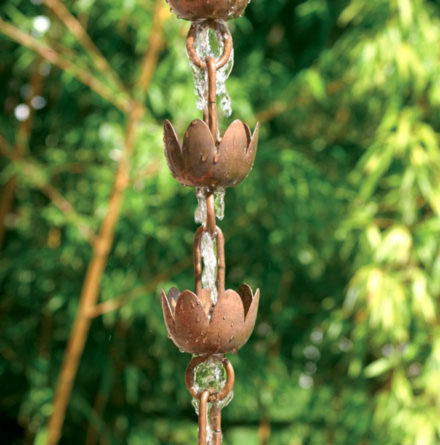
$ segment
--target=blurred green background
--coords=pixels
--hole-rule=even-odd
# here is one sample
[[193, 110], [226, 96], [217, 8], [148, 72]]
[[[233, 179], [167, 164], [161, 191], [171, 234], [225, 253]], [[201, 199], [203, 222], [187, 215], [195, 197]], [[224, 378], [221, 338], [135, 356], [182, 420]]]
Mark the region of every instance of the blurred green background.
[[[254, 334], [238, 355], [231, 357], [237, 376], [234, 400], [223, 412], [224, 443], [228, 445], [431, 445], [440, 444], [440, 332], [439, 323], [440, 271], [440, 6], [436, 0], [252, 0], [243, 18], [229, 22], [235, 45], [235, 66], [228, 84], [234, 117], [261, 127], [259, 148], [253, 172], [238, 188], [227, 190], [225, 218], [221, 224], [226, 237], [227, 286], [234, 289], [244, 282], [261, 289], [260, 310]], [[171, 16], [163, 0], [66, 0], [64, 4], [73, 16], [60, 15], [59, 2], [4, 0], [0, 6], [0, 167], [1, 196], [0, 211], [0, 426], [2, 444], [46, 444], [55, 386], [82, 290], [89, 262], [101, 254], [92, 234], [111, 240], [96, 293], [101, 314], [93, 318], [66, 415], [61, 444], [146, 445], [196, 443], [196, 417], [182, 377], [190, 357], [180, 353], [167, 337], [159, 301], [160, 288], [193, 288], [191, 258], [196, 200], [192, 189], [182, 189], [169, 173], [163, 154], [162, 121], [170, 118], [181, 136], [198, 113], [184, 39], [190, 24]], [[114, 195], [125, 197], [114, 221], [115, 233], [103, 237]], [[86, 31], [117, 74], [113, 76], [80, 29]], [[123, 169], [128, 158], [125, 180], [114, 189], [115, 173]], [[80, 23], [76, 36], [64, 23]], [[142, 66], [147, 66], [144, 81], [138, 81]]]

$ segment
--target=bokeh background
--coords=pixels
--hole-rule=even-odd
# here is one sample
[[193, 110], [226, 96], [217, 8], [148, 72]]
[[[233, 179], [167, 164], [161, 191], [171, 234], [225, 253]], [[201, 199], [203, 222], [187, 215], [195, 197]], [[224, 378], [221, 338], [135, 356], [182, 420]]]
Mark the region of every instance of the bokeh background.
[[[435, 445], [440, 443], [440, 332], [439, 323], [440, 271], [440, 6], [436, 0], [252, 0], [243, 18], [230, 22], [235, 48], [235, 66], [228, 84], [234, 117], [261, 126], [259, 149], [252, 174], [238, 188], [227, 190], [225, 219], [221, 224], [226, 237], [227, 285], [232, 289], [244, 282], [261, 289], [261, 305], [255, 331], [249, 343], [232, 359], [237, 375], [234, 400], [223, 412], [224, 442], [228, 445]], [[110, 445], [188, 444], [197, 442], [196, 417], [182, 377], [190, 357], [179, 352], [167, 337], [159, 302], [160, 288], [192, 288], [191, 254], [196, 201], [192, 188], [182, 189], [169, 173], [163, 154], [162, 121], [169, 118], [181, 136], [191, 120], [199, 116], [184, 47], [189, 23], [174, 18], [163, 0], [46, 0], [4, 0], [0, 6], [0, 172], [1, 191], [0, 214], [0, 428], [2, 444], [50, 444], [47, 426], [52, 411], [56, 385], [72, 327], [81, 357], [65, 415], [61, 444]], [[230, 119], [222, 119], [223, 130]]]

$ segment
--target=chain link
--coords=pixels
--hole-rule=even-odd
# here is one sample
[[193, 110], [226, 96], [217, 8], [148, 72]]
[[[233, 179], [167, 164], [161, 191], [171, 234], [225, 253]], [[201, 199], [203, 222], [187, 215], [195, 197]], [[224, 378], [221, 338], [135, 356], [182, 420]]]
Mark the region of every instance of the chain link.
[[200, 401], [199, 410], [199, 422], [198, 445], [208, 445], [207, 440], [208, 414], [208, 402], [212, 404], [209, 416], [213, 430], [212, 433], [212, 445], [220, 445], [222, 440], [221, 421], [221, 409], [219, 406], [219, 402], [225, 399], [232, 390], [235, 382], [235, 374], [232, 365], [226, 357], [222, 356], [222, 364], [226, 371], [227, 378], [224, 386], [218, 391], [209, 388], [204, 390], [200, 393], [195, 383], [195, 376], [196, 368], [210, 358], [208, 356], [193, 357], [186, 370], [185, 377], [185, 383], [188, 390], [192, 396]]

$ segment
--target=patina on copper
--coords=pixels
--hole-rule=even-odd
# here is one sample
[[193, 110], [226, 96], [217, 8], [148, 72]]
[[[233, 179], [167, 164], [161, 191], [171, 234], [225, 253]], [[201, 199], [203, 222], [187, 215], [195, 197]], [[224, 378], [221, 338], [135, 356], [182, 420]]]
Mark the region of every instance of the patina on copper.
[[[218, 127], [216, 105], [216, 70], [228, 60], [232, 45], [231, 39], [225, 41], [223, 55], [217, 60], [209, 56], [203, 64], [193, 48], [194, 35], [189, 31], [187, 43], [188, 53], [192, 61], [208, 71], [208, 91], [207, 100], [208, 104], [204, 121], [197, 119], [192, 122], [188, 128], [181, 143], [172, 125], [167, 119], [164, 123], [164, 142], [166, 159], [173, 175], [183, 186], [203, 186], [211, 188], [235, 186], [247, 177], [254, 163], [257, 148], [259, 125], [257, 124], [253, 134], [248, 126], [239, 120], [235, 120], [228, 128], [224, 134], [223, 138], [218, 138]], [[229, 32], [221, 32], [225, 37], [229, 36]], [[231, 42], [231, 46], [228, 50], [227, 42]], [[214, 26], [225, 26], [217, 24]]]
[[[216, 225], [213, 193], [216, 188], [233, 186], [245, 179], [252, 167], [256, 155], [259, 128], [258, 123], [252, 135], [249, 126], [238, 120], [233, 121], [221, 139], [218, 128], [216, 101], [216, 71], [228, 64], [232, 50], [232, 38], [224, 20], [241, 15], [249, 0], [166, 0], [179, 17], [198, 22], [192, 24], [187, 37], [187, 51], [190, 61], [201, 70], [206, 70], [208, 79], [205, 95], [207, 105], [203, 111], [203, 120], [196, 119], [190, 124], [181, 143], [171, 123], [167, 120], [164, 124], [164, 138], [166, 159], [173, 175], [182, 185], [204, 187], [207, 209], [206, 222], [196, 232], [193, 249], [195, 292], [173, 288], [166, 294], [162, 289], [161, 298], [164, 319], [169, 336], [181, 351], [198, 355], [189, 363], [185, 378], [186, 385], [191, 394], [199, 401], [199, 445], [208, 445], [207, 429], [209, 417], [212, 434], [210, 445], [220, 445], [222, 440], [221, 423], [221, 407], [219, 402], [231, 392], [234, 384], [234, 372], [232, 366], [224, 356], [225, 353], [236, 352], [246, 343], [254, 328], [259, 302], [259, 289], [254, 294], [247, 284], [241, 285], [237, 292], [231, 289], [225, 290], [224, 234]], [[210, 388], [197, 388], [194, 381], [195, 368], [211, 356], [220, 354], [227, 374], [227, 380], [223, 388], [217, 391]], [[204, 233], [216, 239], [217, 249], [217, 279], [216, 283], [217, 299], [213, 300], [211, 290], [202, 286], [202, 266], [201, 241]], [[197, 31], [207, 23], [222, 38], [223, 53], [217, 60], [210, 56], [202, 60], [194, 47]]]
[[203, 355], [236, 352], [246, 343], [252, 332], [255, 324], [259, 300], [259, 290], [253, 293], [250, 287], [246, 284], [241, 285], [237, 292], [231, 289], [225, 290], [224, 285], [225, 264], [224, 259], [224, 239], [221, 230], [216, 226], [218, 266], [217, 288], [218, 294], [217, 304], [213, 304], [210, 290], [202, 287], [200, 278], [201, 274], [201, 251], [200, 244], [202, 235], [205, 229], [201, 226], [196, 233], [194, 243], [195, 285], [196, 293], [186, 290], [181, 293], [174, 287], [167, 294], [161, 290], [161, 298], [164, 320], [170, 337], [179, 349], [188, 353]]
[[249, 2], [248, 0], [167, 0], [167, 2], [170, 6], [171, 10], [180, 18], [192, 21], [195, 21], [203, 19], [221, 19], [226, 20], [239, 17], [242, 15]]
[[257, 148], [259, 127], [258, 123], [252, 135], [248, 126], [239, 120], [235, 120], [227, 129], [219, 144], [215, 141], [207, 124], [201, 120], [196, 119], [189, 126], [184, 136], [182, 145], [172, 125], [167, 119], [164, 124], [164, 133], [165, 153], [169, 167], [174, 177], [184, 186], [204, 186], [214, 188], [235, 186], [246, 178], [253, 166]]

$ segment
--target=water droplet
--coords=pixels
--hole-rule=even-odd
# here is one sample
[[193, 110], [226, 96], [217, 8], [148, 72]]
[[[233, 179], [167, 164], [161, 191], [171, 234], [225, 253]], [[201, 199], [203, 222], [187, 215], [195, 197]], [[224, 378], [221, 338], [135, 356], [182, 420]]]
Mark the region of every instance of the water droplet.
[[[221, 56], [224, 47], [223, 38], [219, 30], [212, 30], [207, 22], [195, 23], [196, 31], [195, 29], [194, 49], [200, 58], [204, 61], [209, 55], [217, 58]], [[234, 61], [234, 52], [232, 49], [230, 57], [226, 64], [217, 71], [216, 80], [216, 93], [220, 100], [220, 105], [225, 115], [229, 117], [232, 111], [230, 98], [226, 89], [226, 81], [231, 73]], [[196, 94], [198, 98], [197, 102], [197, 106], [200, 110], [204, 110], [207, 105], [208, 79], [207, 70], [202, 70], [191, 62], [190, 63], [193, 73], [193, 77]]]
[[[196, 367], [194, 375], [194, 386], [197, 392], [201, 392], [207, 389], [211, 389], [215, 391], [219, 391], [224, 387], [227, 377], [220, 357], [212, 356]], [[213, 418], [210, 416], [211, 402], [208, 406], [207, 443], [212, 443], [212, 434], [213, 430], [211, 422]], [[217, 402], [217, 406], [221, 409], [225, 407], [232, 400], [233, 394], [231, 391], [223, 400]], [[198, 400], [193, 399], [192, 403], [197, 413], [198, 413], [200, 404]]]
[[201, 224], [206, 225], [207, 211], [206, 195], [207, 191], [204, 187], [197, 187], [196, 190], [196, 195], [198, 203], [198, 205], [195, 214], [195, 222]]
[[226, 315], [223, 315], [222, 319], [223, 317], [223, 320], [226, 320]]
[[201, 162], [206, 162], [207, 158], [207, 154], [205, 152], [203, 155], [202, 153], [201, 159], [200, 157]]
[[233, 327], [234, 327], [234, 323], [232, 321], [230, 326]]
[[197, 316], [196, 321], [196, 323], [200, 323], [201, 320], [199, 316]]
[[232, 342], [234, 340], [235, 336], [231, 336], [229, 340], [229, 342]]
[[223, 220], [224, 216], [225, 202], [225, 188], [221, 187], [219, 187], [215, 192], [214, 196], [215, 200], [215, 211], [216, 215], [219, 220]]
[[[214, 306], [217, 302], [218, 295], [217, 286], [217, 267], [216, 244], [216, 239], [207, 232], [204, 232], [201, 241], [201, 251], [203, 263], [202, 278], [202, 287], [211, 290], [211, 296]], [[207, 218], [207, 195], [213, 192], [206, 187], [198, 187], [196, 190], [196, 194], [198, 205], [195, 214], [195, 222], [206, 226]], [[214, 191], [214, 198], [215, 214], [218, 219], [223, 219], [224, 215], [224, 201], [225, 189], [220, 187]]]
[[214, 238], [208, 232], [204, 232], [202, 236], [201, 243], [201, 250], [203, 261], [204, 267], [202, 277], [202, 284], [204, 288], [210, 289], [211, 293], [211, 298], [215, 306], [217, 302], [218, 295], [216, 283], [217, 279], [217, 258], [215, 252], [215, 242]]

